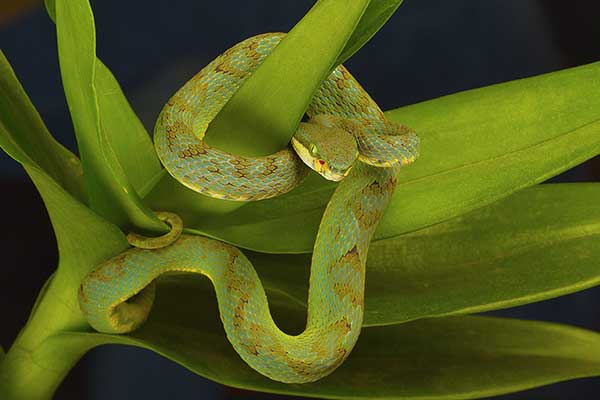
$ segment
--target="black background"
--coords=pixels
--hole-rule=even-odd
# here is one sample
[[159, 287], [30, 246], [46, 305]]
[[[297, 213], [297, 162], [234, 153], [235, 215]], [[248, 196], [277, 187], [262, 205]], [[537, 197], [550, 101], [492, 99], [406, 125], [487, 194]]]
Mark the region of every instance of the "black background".
[[[407, 0], [376, 36], [346, 64], [384, 110], [464, 90], [543, 73], [600, 60], [600, 3], [589, 0], [567, 1], [551, 0]], [[99, 0], [92, 1], [97, 25], [97, 53], [117, 77], [134, 108], [150, 131], [158, 113], [170, 95], [205, 64], [225, 49], [244, 38], [267, 31], [288, 31], [313, 3], [308, 0], [237, 0], [214, 2], [194, 0]], [[52, 230], [39, 195], [18, 164], [2, 153], [0, 159], [3, 219], [4, 225], [0, 232], [0, 250], [3, 255], [0, 296], [1, 314], [0, 343], [6, 350], [25, 321], [36, 295], [56, 264], [57, 256]], [[56, 399], [129, 399], [133, 398], [274, 399], [289, 397], [249, 393], [226, 388], [206, 380], [148, 351], [120, 346], [105, 346], [88, 353], [69, 375], [56, 395]], [[40, 7], [0, 26], [0, 45], [53, 135], [72, 150], [76, 151], [73, 131], [62, 91], [56, 51], [54, 27]], [[570, 296], [493, 313], [497, 315], [562, 322], [600, 331], [600, 289], [590, 289]], [[593, 379], [583, 379], [499, 397], [506, 400], [529, 399], [594, 399], [600, 391], [600, 381]], [[599, 181], [600, 161], [597, 157], [551, 181]]]

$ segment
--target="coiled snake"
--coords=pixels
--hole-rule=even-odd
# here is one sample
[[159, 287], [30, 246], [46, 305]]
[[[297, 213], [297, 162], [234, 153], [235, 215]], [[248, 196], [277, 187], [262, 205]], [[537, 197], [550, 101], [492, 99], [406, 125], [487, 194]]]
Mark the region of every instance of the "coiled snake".
[[79, 293], [80, 306], [92, 327], [102, 332], [123, 333], [133, 331], [145, 321], [154, 300], [154, 280], [161, 274], [173, 271], [193, 272], [207, 275], [214, 284], [222, 322], [228, 338], [237, 352], [252, 368], [272, 379], [290, 383], [313, 382], [330, 373], [344, 361], [357, 341], [362, 326], [365, 266], [369, 242], [394, 190], [398, 167], [411, 163], [417, 158], [419, 139], [408, 128], [388, 121], [377, 105], [342, 65], [336, 68], [318, 90], [306, 112], [311, 120], [301, 123], [292, 140], [292, 146], [269, 156], [252, 158], [233, 155], [208, 146], [201, 140], [208, 125], [232, 95], [281, 40], [284, 34], [269, 33], [250, 38], [236, 45], [217, 58], [189, 81], [166, 104], [157, 121], [154, 138], [156, 150], [167, 171], [181, 183], [194, 190], [213, 197], [234, 200], [259, 200], [279, 195], [297, 187], [309, 170], [302, 161], [328, 179], [340, 181], [322, 217], [312, 256], [306, 330], [295, 337], [282, 332], [273, 321], [262, 284], [252, 265], [238, 248], [213, 239], [181, 233], [182, 221], [174, 214], [158, 213], [173, 229], [165, 237], [146, 238], [131, 233], [128, 238], [134, 247], [100, 265], [83, 280]]

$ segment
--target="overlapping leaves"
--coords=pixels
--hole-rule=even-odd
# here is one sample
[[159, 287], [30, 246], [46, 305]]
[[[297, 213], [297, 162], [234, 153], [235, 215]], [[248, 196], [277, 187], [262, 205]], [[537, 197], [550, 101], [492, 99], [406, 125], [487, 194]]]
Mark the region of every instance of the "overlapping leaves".
[[[366, 306], [366, 328], [349, 361], [332, 376], [312, 385], [291, 386], [269, 381], [245, 366], [226, 341], [215, 310], [214, 296], [206, 280], [184, 276], [161, 279], [159, 300], [147, 325], [128, 337], [81, 333], [83, 320], [76, 309], [74, 297], [79, 280], [96, 262], [126, 246], [116, 227], [98, 217], [79, 202], [87, 202], [95, 211], [116, 224], [160, 231], [147, 206], [178, 211], [191, 229], [252, 249], [270, 252], [304, 253], [310, 250], [321, 213], [334, 187], [313, 176], [294, 192], [273, 200], [243, 205], [207, 200], [182, 188], [166, 177], [143, 202], [142, 197], [161, 173], [147, 135], [130, 108], [111, 72], [95, 57], [95, 33], [88, 1], [47, 0], [48, 11], [56, 21], [63, 83], [76, 128], [86, 178], [82, 178], [78, 160], [52, 140], [4, 59], [0, 76], [0, 145], [29, 170], [49, 209], [61, 249], [61, 269], [68, 277], [63, 300], [73, 312], [71, 329], [55, 336], [87, 348], [106, 343], [125, 343], [152, 349], [207, 377], [229, 385], [266, 391], [341, 398], [463, 398], [497, 394], [566, 379], [600, 374], [600, 335], [559, 325], [473, 317], [450, 317], [386, 326], [420, 318], [488, 310], [530, 302], [579, 290], [596, 284], [600, 278], [597, 267], [600, 208], [586, 199], [599, 196], [598, 185], [547, 185], [525, 190], [493, 206], [474, 210], [545, 179], [600, 153], [600, 63], [447, 97], [389, 112], [388, 116], [418, 130], [424, 142], [420, 162], [407, 169], [370, 252]], [[347, 58], [375, 33], [401, 2], [380, 0], [348, 2], [321, 0], [287, 37], [284, 43], [247, 83], [219, 118], [233, 139], [241, 132], [234, 126], [262, 127], [261, 120], [275, 118], [266, 141], [235, 141], [241, 153], [256, 154], [284, 145], [318, 82], [338, 62]], [[264, 281], [278, 321], [289, 331], [302, 330], [310, 255], [271, 255], [249, 252]], [[324, 56], [310, 58], [308, 71], [299, 71], [293, 59], [308, 48]], [[82, 236], [94, 236], [101, 249], [74, 246]], [[284, 93], [303, 94], [292, 107], [275, 100]], [[270, 106], [255, 113], [240, 113], [238, 109], [259, 104]], [[331, 10], [340, 11], [332, 24]], [[49, 369], [53, 359], [43, 359]]]

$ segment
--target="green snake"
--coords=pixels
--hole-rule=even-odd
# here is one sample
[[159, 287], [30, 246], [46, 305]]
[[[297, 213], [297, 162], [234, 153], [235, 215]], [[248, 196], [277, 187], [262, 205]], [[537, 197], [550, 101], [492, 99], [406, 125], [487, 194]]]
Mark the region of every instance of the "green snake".
[[125, 333], [136, 329], [146, 320], [154, 299], [156, 278], [163, 273], [184, 271], [206, 275], [214, 284], [221, 318], [227, 337], [237, 352], [253, 369], [274, 380], [290, 383], [301, 383], [315, 381], [329, 374], [345, 360], [359, 338], [363, 316], [365, 265], [370, 240], [394, 190], [399, 167], [413, 162], [418, 154], [419, 138], [404, 126], [388, 121], [377, 105], [343, 66], [337, 67], [317, 90], [306, 112], [310, 120], [300, 123], [288, 148], [264, 157], [246, 157], [230, 154], [207, 145], [202, 139], [209, 124], [228, 100], [282, 39], [283, 34], [269, 33], [244, 40], [222, 54], [186, 83], [167, 103], [158, 118], [154, 138], [157, 154], [168, 172], [182, 184], [196, 191], [216, 198], [245, 201], [265, 199], [283, 194], [298, 186], [311, 168], [329, 180], [340, 181], [322, 217], [312, 254], [306, 330], [297, 336], [289, 335], [280, 330], [272, 319], [264, 289], [256, 272], [241, 250], [218, 240], [182, 233], [183, 224], [177, 215], [163, 212], [157, 215], [173, 228], [165, 237], [146, 238], [130, 232], [128, 239], [134, 247], [100, 265], [83, 279], [79, 292], [80, 307], [93, 328], [107, 333]]

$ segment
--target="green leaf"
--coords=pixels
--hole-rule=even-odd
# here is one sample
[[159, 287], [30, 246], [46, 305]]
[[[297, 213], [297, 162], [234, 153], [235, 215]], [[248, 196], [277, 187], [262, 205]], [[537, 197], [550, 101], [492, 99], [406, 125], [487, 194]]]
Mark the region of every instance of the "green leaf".
[[[6, 355], [0, 349], [0, 398], [49, 398], [72, 366], [89, 347], [88, 343], [80, 344], [80, 340], [63, 340], [58, 336], [51, 336], [63, 330], [88, 330], [88, 325], [80, 311], [77, 302], [77, 290], [81, 280], [94, 266], [128, 247], [127, 242], [118, 228], [98, 216], [81, 203], [84, 197], [80, 164], [77, 158], [53, 139], [16, 78], [6, 59], [0, 51], [0, 145], [9, 155], [22, 164], [39, 191], [52, 221], [59, 249], [59, 267], [40, 292], [27, 323]], [[26, 214], [28, 210], [18, 210]]]
[[[72, 291], [71, 302], [76, 303], [76, 291], [83, 277], [101, 262], [121, 252], [129, 247], [124, 235], [117, 227], [99, 216], [73, 198], [43, 172], [32, 168], [26, 169], [41, 195], [49, 215], [56, 236], [60, 261], [58, 271], [65, 269], [65, 273], [72, 277], [69, 280]], [[74, 307], [79, 312], [78, 305]]]
[[422, 151], [420, 161], [411, 168], [406, 168], [405, 178], [394, 196], [393, 202], [379, 228], [377, 238], [390, 237], [424, 227], [491, 203], [526, 187], [539, 183], [600, 154], [600, 62], [579, 67], [457, 94], [390, 112], [389, 119], [403, 122], [417, 130], [422, 136]]
[[[146, 325], [129, 336], [90, 334], [99, 343], [120, 343], [143, 347], [162, 354], [198, 374], [226, 385], [251, 390], [325, 398], [352, 399], [368, 398], [441, 399], [476, 398], [520, 390], [564, 380], [600, 375], [600, 334], [557, 324], [484, 317], [454, 317], [424, 320], [401, 325], [372, 328], [363, 331], [356, 347], [342, 366], [331, 375], [315, 383], [296, 385], [283, 384], [269, 380], [250, 369], [234, 351], [227, 340], [217, 313], [213, 291], [207, 279], [184, 277], [163, 278], [159, 284], [157, 302]], [[273, 302], [276, 321], [287, 319], [286, 328], [296, 333], [305, 321], [304, 310]]]
[[[80, 311], [77, 301], [77, 291], [83, 277], [99, 264], [107, 259], [120, 253], [129, 247], [128, 243], [120, 229], [96, 214], [75, 199], [47, 174], [35, 167], [24, 166], [26, 171], [39, 191], [49, 215], [57, 242], [59, 257], [59, 263], [56, 273], [51, 279], [52, 284], [42, 290], [31, 315], [38, 313], [39, 305], [45, 303], [41, 300], [48, 296], [53, 299], [44, 305], [43, 315], [53, 316], [36, 320], [44, 327], [38, 329], [44, 332], [52, 331], [52, 326], [61, 326], [61, 329], [86, 328], [89, 327]], [[44, 336], [40, 331], [40, 341]], [[55, 317], [56, 312], [61, 317]]]
[[[85, 21], [87, 32], [92, 34], [88, 43], [83, 44], [93, 49], [94, 60], [93, 85], [98, 104], [98, 116], [102, 130], [110, 147], [115, 153], [121, 167], [136, 190], [145, 194], [149, 186], [161, 172], [161, 166], [148, 133], [133, 110], [115, 77], [105, 64], [95, 56], [95, 28], [92, 11], [88, 2], [83, 1], [80, 7], [90, 9]], [[46, 9], [51, 19], [56, 23], [56, 0], [45, 0]], [[81, 13], [85, 12], [82, 8]]]
[[77, 157], [59, 143], [51, 136], [37, 111], [19, 82], [3, 52], [0, 49], [0, 145], [6, 153], [21, 164], [35, 167], [44, 171], [80, 201], [84, 201], [85, 196], [83, 190], [82, 172], [80, 163]]
[[101, 61], [96, 59], [95, 83], [99, 105], [99, 113], [101, 124], [105, 133], [107, 142], [114, 151], [119, 163], [132, 186], [141, 196], [145, 195], [155, 182], [156, 178], [162, 174], [162, 168], [149, 135], [127, 100], [118, 83], [110, 71]]
[[[286, 145], [302, 116], [313, 93], [332, 68], [340, 63], [340, 57], [348, 57], [360, 48], [387, 20], [403, 1], [378, 0], [346, 2], [342, 0], [322, 0], [294, 27], [281, 43], [234, 96], [211, 124], [205, 140], [211, 145], [239, 154], [264, 154], [279, 150]], [[244, 203], [212, 199], [189, 190], [166, 174], [145, 200], [155, 210], [173, 210], [184, 214], [185, 225], [192, 228], [187, 231], [220, 237], [219, 233], [200, 227], [205, 216], [209, 215], [218, 219], [239, 207]]]
[[[49, 287], [42, 290], [31, 315], [37, 314], [36, 323], [43, 326], [35, 328], [42, 340], [45, 332], [52, 332], [54, 326], [60, 329], [87, 329], [88, 325], [80, 311], [77, 301], [77, 291], [83, 277], [101, 262], [120, 253], [129, 247], [124, 235], [117, 227], [98, 216], [85, 206], [78, 202], [43, 172], [35, 168], [25, 168], [41, 195], [49, 215], [57, 241], [59, 256], [59, 265]], [[42, 301], [46, 297], [52, 298], [49, 302]]]
[[370, 251], [368, 290], [369, 323], [373, 325], [391, 323], [394, 314], [401, 321], [419, 318], [452, 314], [465, 314], [512, 307], [561, 296], [598, 285], [600, 280], [600, 203], [589, 200], [600, 198], [600, 184], [545, 184], [515, 194], [497, 203], [435, 226], [394, 238], [377, 242]]
[[[143, 229], [161, 230], [165, 228], [149, 209], [142, 204], [130, 179], [134, 179], [139, 189], [158, 173], [158, 165], [147, 135], [129, 108], [116, 82], [108, 70], [97, 62], [95, 51], [95, 30], [92, 11], [87, 0], [68, 1], [60, 0], [53, 4], [49, 2], [48, 9], [55, 10], [60, 67], [66, 96], [74, 125], [84, 170], [85, 182], [91, 208], [98, 213], [121, 226], [133, 225]], [[101, 90], [97, 90], [97, 84], [101, 84]], [[121, 155], [122, 165], [117, 155]]]
[[334, 67], [337, 59], [357, 25], [370, 0], [320, 0], [286, 36], [271, 54], [234, 95], [220, 112], [210, 125], [205, 140], [209, 144], [221, 149], [238, 154], [253, 155], [269, 154], [284, 148], [288, 143], [303, 115], [313, 94]]
[[[94, 84], [98, 101], [100, 124], [110, 146], [114, 150], [118, 160], [129, 181], [138, 193], [144, 196], [162, 172], [159, 159], [156, 155], [150, 136], [133, 110], [122, 90], [111, 71], [96, 57], [95, 61]], [[45, 0], [47, 11], [52, 20], [56, 21], [55, 6], [55, 0]], [[94, 29], [93, 20], [89, 22]]]
[[0, 398], [50, 398], [57, 386], [83, 353], [89, 349], [89, 343], [77, 339], [63, 338], [56, 333], [66, 330], [88, 330], [88, 325], [80, 311], [77, 301], [77, 291], [82, 278], [97, 264], [127, 248], [128, 244], [120, 230], [91, 211], [79, 201], [83, 198], [81, 171], [79, 160], [56, 142], [50, 135], [18, 82], [6, 60], [0, 52], [0, 144], [4, 150], [23, 166], [42, 196], [54, 228], [59, 251], [59, 267], [42, 289], [35, 303], [28, 321], [7, 354], [0, 351]]
[[41, 194], [52, 222], [59, 249], [59, 265], [57, 271], [51, 276], [38, 297], [27, 323], [0, 364], [0, 397], [8, 399], [49, 399], [62, 380], [77, 361], [93, 344], [88, 341], [61, 335], [64, 331], [86, 331], [90, 329], [79, 308], [77, 297], [77, 291], [82, 278], [93, 268], [101, 262], [121, 252], [129, 247], [125, 237], [116, 226], [106, 221], [77, 201], [50, 177], [38, 168], [26, 166], [26, 170]]
[[49, 398], [72, 366], [89, 347], [89, 343], [79, 344], [80, 340], [62, 340], [56, 333], [65, 330], [88, 330], [88, 325], [80, 311], [77, 302], [77, 290], [83, 276], [102, 261], [124, 250], [129, 246], [120, 230], [95, 214], [79, 201], [83, 198], [81, 171], [79, 160], [55, 141], [50, 135], [18, 82], [6, 60], [0, 52], [0, 144], [4, 150], [23, 166], [42, 196], [53, 225], [59, 249], [59, 267], [40, 292], [27, 323], [6, 355], [0, 350], [0, 398]]
[[[422, 138], [421, 155], [416, 163], [403, 169], [399, 177], [399, 185], [375, 236], [375, 240], [392, 237], [438, 223], [491, 203], [519, 190], [550, 178], [600, 153], [600, 62], [553, 73], [460, 93], [387, 112], [389, 118], [414, 128]], [[188, 228], [248, 249], [277, 253], [311, 252], [321, 215], [335, 186], [313, 175], [304, 185], [287, 194], [273, 199], [247, 203], [238, 209], [224, 215], [194, 209], [193, 198], [175, 187], [157, 187], [147, 200], [152, 204], [160, 203], [162, 207], [181, 213]]]
[[[393, 238], [373, 242], [370, 247], [366, 271], [365, 326], [393, 324], [421, 318], [480, 312], [516, 306], [576, 292], [600, 284], [600, 203], [589, 201], [600, 197], [600, 184], [556, 184], [538, 186], [522, 191], [494, 204], [425, 229]], [[310, 268], [310, 255], [270, 255], [245, 251], [259, 272], [266, 287], [279, 292], [298, 304], [306, 305]]]

